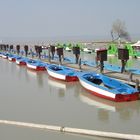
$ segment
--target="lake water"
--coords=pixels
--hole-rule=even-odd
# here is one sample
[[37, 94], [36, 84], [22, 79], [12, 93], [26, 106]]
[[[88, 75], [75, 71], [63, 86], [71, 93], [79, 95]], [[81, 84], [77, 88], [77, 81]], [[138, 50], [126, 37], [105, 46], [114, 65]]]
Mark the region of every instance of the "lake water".
[[[0, 119], [34, 123], [53, 125], [72, 127], [84, 129], [90, 129], [92, 130], [107, 131], [125, 133], [136, 134], [140, 134], [140, 101], [129, 102], [123, 103], [117, 103], [110, 101], [104, 100], [89, 94], [89, 92], [85, 90], [80, 86], [79, 82], [72, 82], [68, 83], [56, 80], [48, 76], [47, 72], [38, 72], [32, 71], [26, 68], [26, 66], [19, 66], [15, 64], [17, 63], [9, 62], [8, 60], [0, 58], [0, 80], [1, 78], [0, 87]], [[104, 138], [91, 137], [62, 133], [51, 131], [46, 131], [39, 129], [34, 129], [23, 127], [12, 126], [8, 125], [0, 124], [0, 139], [21, 140], [29, 139], [40, 140], [52, 139], [55, 140], [79, 140], [100, 139]], [[81, 54], [82, 59], [87, 59], [89, 60], [94, 59], [94, 55], [85, 54]], [[139, 67], [139, 60], [131, 60], [129, 65], [135, 67]], [[109, 57], [109, 62], [116, 63], [120, 62], [113, 57]], [[66, 54], [69, 56], [72, 56], [71, 52]]]

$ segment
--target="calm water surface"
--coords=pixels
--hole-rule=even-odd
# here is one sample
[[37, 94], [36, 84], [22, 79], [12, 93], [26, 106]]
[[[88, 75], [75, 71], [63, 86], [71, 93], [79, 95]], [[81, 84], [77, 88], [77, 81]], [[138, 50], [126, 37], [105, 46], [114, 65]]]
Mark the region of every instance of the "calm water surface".
[[[29, 70], [24, 66], [19, 66], [14, 63], [4, 59], [0, 58], [0, 80], [1, 78], [0, 87], [0, 119], [5, 119], [10, 120], [44, 124], [55, 125], [88, 129], [117, 132], [123, 133], [140, 134], [140, 101], [129, 102], [125, 103], [116, 103], [95, 97], [91, 95], [85, 90], [80, 86], [79, 82], [69, 83], [62, 82], [55, 80], [48, 76], [47, 72], [37, 72]], [[67, 140], [80, 140], [99, 139], [103, 138], [91, 137], [87, 137], [78, 135], [66, 134], [55, 132], [49, 131], [45, 131], [38, 129], [33, 129], [29, 128], [12, 126], [8, 125], [0, 125], [0, 139], [11, 139], [15, 140], [22, 139], [32, 139], [36, 140], [40, 139]], [[140, 62], [139, 60], [136, 61], [131, 59], [129, 66], [138, 67]], [[85, 54], [81, 54], [83, 59], [94, 59], [94, 55]], [[109, 62], [118, 64], [120, 62], [114, 58], [109, 58]], [[71, 56], [71, 54], [68, 55]]]

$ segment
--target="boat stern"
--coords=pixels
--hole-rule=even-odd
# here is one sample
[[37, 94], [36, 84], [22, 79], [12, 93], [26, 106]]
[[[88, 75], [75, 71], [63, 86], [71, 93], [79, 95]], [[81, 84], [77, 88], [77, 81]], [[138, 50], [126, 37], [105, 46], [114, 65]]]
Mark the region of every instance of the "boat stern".
[[68, 76], [70, 75], [66, 76], [65, 82], [66, 80], [66, 82], [77, 81], [79, 80], [77, 76]]
[[116, 94], [115, 101], [118, 102], [123, 102], [134, 101], [139, 99], [139, 92], [136, 92], [132, 94]]

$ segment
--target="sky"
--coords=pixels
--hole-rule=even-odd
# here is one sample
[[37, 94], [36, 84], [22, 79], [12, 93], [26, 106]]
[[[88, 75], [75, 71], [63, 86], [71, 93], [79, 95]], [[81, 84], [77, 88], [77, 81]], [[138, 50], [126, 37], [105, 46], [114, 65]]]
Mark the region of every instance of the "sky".
[[46, 40], [51, 38], [54, 39], [61, 38], [65, 39], [72, 38], [90, 39], [94, 40], [99, 39], [111, 39], [110, 31], [114, 22], [118, 19], [124, 22], [127, 30], [133, 39], [136, 35], [139, 39], [140, 31], [140, 0], [0, 0], [0, 40], [13, 39], [42, 39]]

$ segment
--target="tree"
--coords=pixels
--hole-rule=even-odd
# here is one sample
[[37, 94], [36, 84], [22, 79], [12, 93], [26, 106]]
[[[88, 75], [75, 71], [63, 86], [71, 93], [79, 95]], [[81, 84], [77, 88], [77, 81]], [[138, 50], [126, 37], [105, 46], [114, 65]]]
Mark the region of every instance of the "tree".
[[112, 41], [118, 40], [120, 43], [122, 38], [128, 41], [132, 40], [130, 38], [130, 37], [129, 33], [126, 31], [125, 22], [122, 22], [122, 21], [118, 19], [113, 23], [112, 27], [111, 32]]

